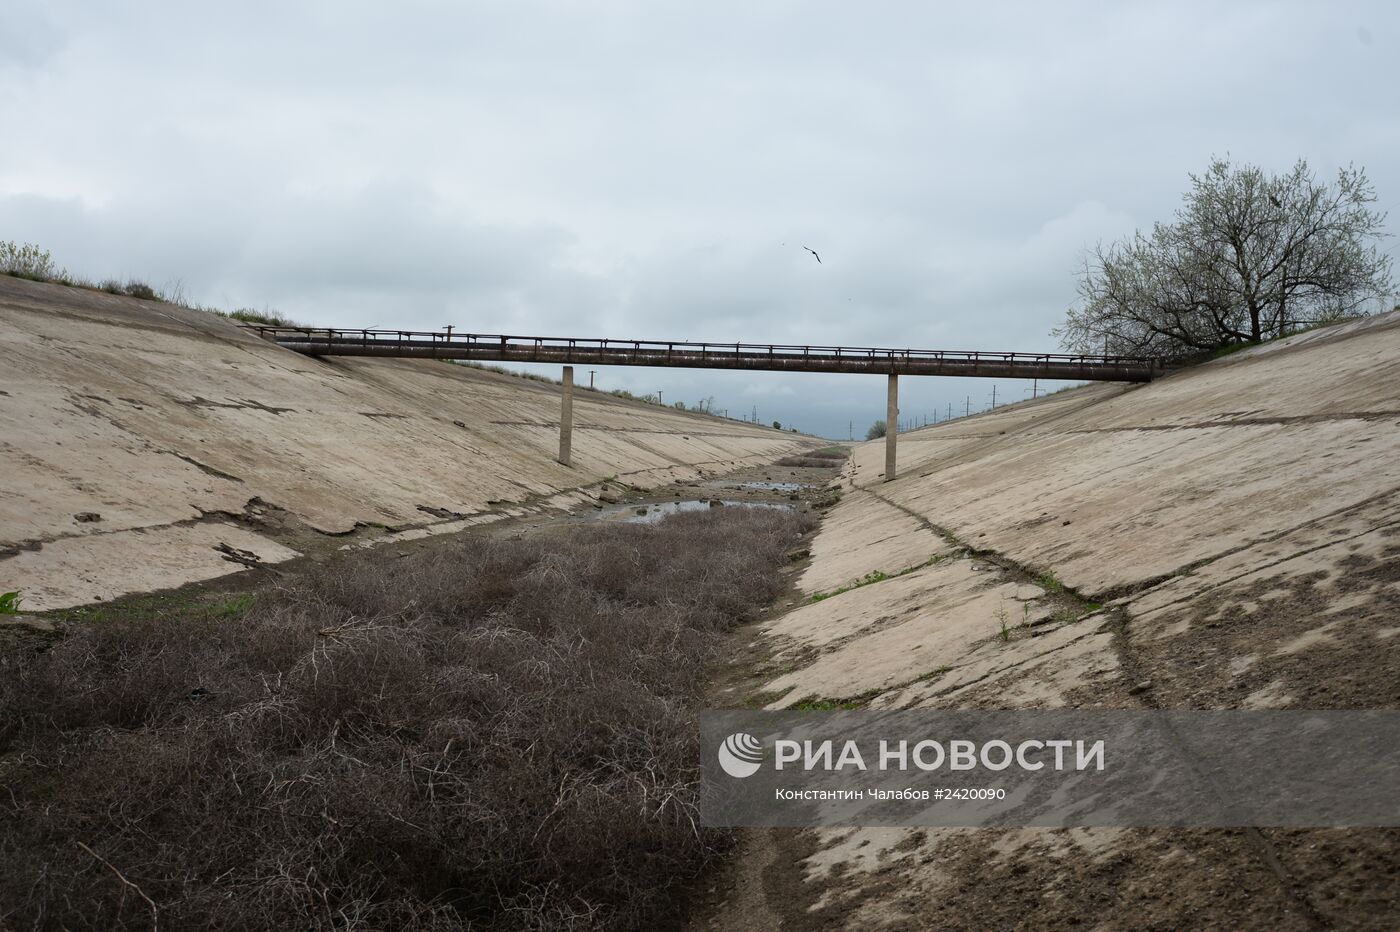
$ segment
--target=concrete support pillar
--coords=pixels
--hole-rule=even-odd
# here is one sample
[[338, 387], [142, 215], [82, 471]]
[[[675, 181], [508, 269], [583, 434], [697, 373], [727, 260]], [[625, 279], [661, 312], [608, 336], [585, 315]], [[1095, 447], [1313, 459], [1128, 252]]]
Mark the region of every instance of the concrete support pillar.
[[898, 425], [898, 374], [891, 373], [888, 377], [887, 396], [886, 438], [886, 457], [884, 481], [892, 481], [896, 474], [896, 441]]
[[559, 454], [558, 461], [565, 466], [571, 466], [572, 401], [573, 397], [573, 366], [564, 366], [562, 376], [561, 419], [560, 424]]

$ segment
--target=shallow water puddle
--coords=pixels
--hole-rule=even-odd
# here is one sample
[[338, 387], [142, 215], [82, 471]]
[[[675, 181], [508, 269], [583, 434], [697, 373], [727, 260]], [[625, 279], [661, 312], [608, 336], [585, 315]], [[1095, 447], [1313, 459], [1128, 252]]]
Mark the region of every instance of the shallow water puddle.
[[655, 523], [670, 515], [686, 512], [699, 511], [720, 507], [770, 508], [790, 509], [794, 506], [780, 503], [762, 502], [706, 500], [687, 500], [668, 502], [610, 506], [594, 513], [593, 520], [627, 523]]
[[760, 481], [746, 481], [726, 486], [730, 488], [781, 491], [795, 491], [806, 488], [813, 488], [811, 484], [788, 481]]

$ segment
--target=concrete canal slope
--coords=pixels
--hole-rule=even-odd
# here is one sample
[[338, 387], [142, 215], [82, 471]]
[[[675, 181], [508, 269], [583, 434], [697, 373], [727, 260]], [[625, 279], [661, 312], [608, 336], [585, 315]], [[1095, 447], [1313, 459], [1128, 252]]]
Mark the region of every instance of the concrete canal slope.
[[[801, 587], [809, 594], [844, 592], [801, 605], [765, 626], [775, 656], [759, 693], [774, 709], [813, 699], [843, 700], [876, 708], [1397, 708], [1400, 704], [1400, 316], [1393, 314], [1272, 343], [1141, 387], [1095, 385], [900, 436], [900, 477], [884, 483], [882, 443], [860, 446], [845, 476], [845, 494], [819, 531]], [[785, 915], [791, 928], [1392, 928], [1400, 923], [1400, 836], [1395, 831], [885, 830], [766, 835], [750, 855], [765, 860], [767, 903], [739, 898], [719, 925], [764, 908]]]
[[308, 358], [254, 338], [225, 318], [173, 306], [0, 276], [0, 591], [22, 587], [25, 608], [53, 609], [215, 577], [255, 561], [284, 561], [298, 554], [297, 540], [356, 531], [419, 534], [453, 529], [529, 510], [577, 506], [597, 497], [607, 477], [642, 488], [761, 462], [812, 445], [809, 437], [578, 391], [574, 398], [573, 469], [558, 465], [559, 386], [429, 361]]

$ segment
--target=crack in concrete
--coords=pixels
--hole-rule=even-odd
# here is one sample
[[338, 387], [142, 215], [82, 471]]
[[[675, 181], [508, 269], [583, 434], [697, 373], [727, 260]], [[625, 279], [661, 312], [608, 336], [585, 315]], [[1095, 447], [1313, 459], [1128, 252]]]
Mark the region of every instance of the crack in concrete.
[[[667, 436], [681, 436], [686, 438], [699, 437], [716, 437], [731, 439], [741, 432], [707, 431], [699, 431], [678, 429], [672, 430], [636, 427], [622, 427], [583, 423], [575, 421], [574, 431], [587, 430], [608, 433], [643, 434], [655, 434]], [[559, 427], [559, 421], [497, 420], [485, 422], [492, 425], [505, 426], [545, 428], [557, 431]], [[759, 426], [760, 430], [767, 429]]]
[[415, 508], [424, 513], [445, 520], [460, 520], [471, 516], [466, 513], [455, 512], [449, 509], [419, 504]]
[[1240, 426], [1283, 426], [1340, 421], [1374, 421], [1400, 418], [1400, 410], [1381, 410], [1368, 412], [1342, 412], [1338, 413], [1268, 417], [1247, 417], [1176, 424], [1095, 428], [1086, 428], [1069, 431], [1074, 434], [1087, 434], [1129, 432], [1156, 432]]
[[[1275, 542], [1309, 527], [1373, 504], [1400, 493], [1400, 485], [1289, 527], [1186, 564], [1174, 570], [1128, 586], [1112, 588], [1096, 595], [1103, 601], [1126, 599], [1139, 595], [1172, 579], [1193, 574], [1197, 570], [1227, 557], [1238, 554], [1258, 546]], [[1257, 571], [1318, 550], [1340, 540], [1350, 540], [1367, 532], [1351, 537], [1338, 539], [1301, 550], [1227, 580], [1217, 585], [1222, 585]], [[1392, 526], [1395, 522], [1373, 526], [1378, 529]]]
[[[935, 698], [947, 696], [964, 689], [976, 685], [1003, 673], [1014, 670], [1045, 658], [1074, 644], [1088, 637], [1103, 633], [1107, 623], [1094, 627], [1054, 647], [1041, 651], [1026, 658], [989, 671], [985, 674], [968, 681], [930, 694]], [[1070, 622], [1064, 623], [1050, 630], [1056, 630], [1085, 620], [1093, 615]]]
[[[946, 529], [935, 524], [922, 515], [870, 489], [863, 489], [874, 498], [914, 519], [923, 528], [938, 536], [955, 549], [952, 554], [934, 558], [902, 572], [833, 593], [827, 598], [895, 579], [959, 557], [970, 559], [980, 559], [992, 564], [1011, 582], [1034, 585], [1044, 591], [1047, 602], [1069, 601], [1076, 610], [1076, 617], [1067, 621], [1057, 621], [1053, 615], [1032, 626], [1042, 629], [1033, 636], [1042, 636], [1099, 615], [1099, 606], [1067, 587], [1061, 586], [1058, 592], [1047, 591], [1041, 583], [1042, 578], [1024, 566], [999, 553], [970, 545]], [[1054, 647], [1039, 651], [1026, 658], [992, 670], [974, 679], [931, 695], [937, 697], [974, 685], [999, 674], [1042, 659], [1086, 637], [1102, 632], [1105, 625], [1100, 625]], [[869, 701], [893, 691], [911, 686], [928, 678], [930, 674], [924, 674], [908, 681], [877, 688], [854, 696], [821, 700], [839, 702]], [[808, 656], [808, 661], [889, 626], [877, 624], [876, 630], [868, 628], [832, 643]], [[934, 672], [946, 672], [958, 665], [951, 665]]]
[[241, 565], [247, 568], [255, 568], [263, 565], [263, 561], [256, 553], [234, 547], [225, 542], [221, 542], [212, 548], [221, 554], [224, 560]]
[[[1121, 668], [1129, 681], [1139, 685], [1145, 682], [1143, 665], [1130, 642], [1129, 628], [1131, 616], [1126, 607], [1121, 605], [1109, 610], [1107, 620], [1101, 625], [1049, 650], [1041, 652], [1027, 659], [987, 673], [972, 681], [932, 693], [932, 698], [943, 697], [1034, 661], [1039, 660], [1086, 637], [1107, 631], [1112, 635], [1110, 642]], [[1257, 858], [1276, 880], [1283, 895], [1289, 899], [1312, 929], [1326, 929], [1327, 923], [1282, 862], [1274, 845], [1258, 828], [1246, 828], [1245, 833]], [[981, 551], [961, 542], [957, 536], [930, 521], [924, 516], [872, 490], [866, 489], [877, 499], [903, 512], [918, 521], [926, 528], [988, 560], [1027, 574], [1024, 565], [995, 551]], [[1395, 493], [1396, 488], [1291, 528], [1197, 563], [1196, 567], [1250, 547], [1276, 540], [1294, 531], [1357, 508]], [[1144, 688], [1133, 687], [1137, 698], [1146, 708], [1161, 709], [1160, 703], [1153, 697], [1150, 683]], [[1064, 591], [1082, 604], [1093, 604], [1066, 586]], [[1189, 760], [1189, 748], [1178, 741], [1178, 750]], [[1330, 541], [1285, 559], [1338, 542]]]
[[196, 408], [200, 407], [209, 408], [256, 410], [277, 415], [290, 412], [296, 412], [294, 408], [286, 408], [267, 405], [253, 400], [245, 400], [229, 402], [218, 402], [198, 396], [188, 400], [180, 399], [173, 399], [175, 403], [185, 407]]
[[[181, 519], [154, 524], [97, 529], [87, 533], [57, 534], [27, 539], [0, 549], [0, 561], [16, 557], [22, 552], [36, 552], [50, 544], [123, 534], [152, 532], [175, 528], [185, 528], [199, 525], [220, 523], [241, 525], [260, 530], [267, 530], [256, 519], [256, 509], [267, 508], [283, 511], [280, 507], [254, 496], [245, 503], [243, 512], [235, 512], [223, 509], [205, 509], [193, 503], [189, 506], [198, 513], [197, 517]], [[344, 532], [327, 532], [304, 524], [306, 530], [331, 538], [346, 536], [363, 527], [378, 526], [357, 522], [351, 530]]]
[[[1400, 527], [1400, 519], [1376, 525], [1354, 534], [1331, 539], [1293, 552], [1269, 562], [1257, 565], [1245, 571], [1194, 591], [1177, 599], [1152, 608], [1149, 612], [1154, 613], [1206, 595], [1247, 577], [1257, 574], [1295, 559], [1338, 545], [1354, 541], [1371, 534], [1395, 527]], [[1191, 571], [1175, 574], [1157, 583], [1159, 585], [1167, 580], [1190, 574], [1196, 569], [1205, 564], [1192, 565]], [[1240, 549], [1248, 549], [1259, 544], [1269, 543], [1272, 539], [1266, 538]], [[1140, 596], [1144, 592], [1140, 591], [1132, 594]], [[1218, 558], [1212, 558], [1211, 562]]]
[[214, 477], [241, 484], [245, 484], [244, 480], [238, 477], [201, 462], [192, 457], [173, 450], [164, 450], [156, 448], [152, 448], [155, 452], [171, 455], [194, 466], [202, 472]]

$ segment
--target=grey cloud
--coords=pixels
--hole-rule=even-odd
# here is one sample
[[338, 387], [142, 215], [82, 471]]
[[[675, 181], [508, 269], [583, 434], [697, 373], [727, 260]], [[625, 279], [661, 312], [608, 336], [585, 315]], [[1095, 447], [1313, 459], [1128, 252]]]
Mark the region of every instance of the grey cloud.
[[64, 31], [52, 20], [43, 0], [8, 0], [0, 9], [0, 77], [4, 77], [5, 71], [31, 71], [47, 63], [65, 47]]

